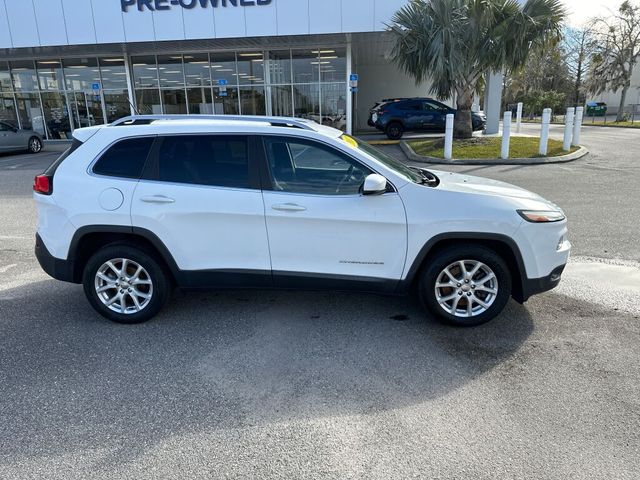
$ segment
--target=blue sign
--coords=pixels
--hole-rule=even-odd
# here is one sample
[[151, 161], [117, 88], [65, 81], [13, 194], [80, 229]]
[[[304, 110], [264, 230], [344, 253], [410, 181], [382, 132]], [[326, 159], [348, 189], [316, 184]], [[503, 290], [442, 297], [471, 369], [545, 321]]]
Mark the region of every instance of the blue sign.
[[101, 88], [100, 83], [93, 83], [92, 86], [92, 90], [97, 91], [99, 91]]
[[231, 6], [236, 7], [242, 7], [263, 6], [271, 4], [273, 0], [121, 0], [121, 9], [123, 13], [128, 13], [130, 7], [136, 7], [138, 11], [159, 11], [170, 10], [174, 7], [180, 7], [189, 10], [199, 7], [204, 9], [210, 6], [214, 8]]
[[357, 74], [351, 74], [350, 77], [350, 81], [353, 82], [358, 82], [359, 80], [359, 75]]
[[352, 87], [351, 89], [352, 93], [358, 93], [358, 87]]
[[228, 81], [225, 79], [222, 79], [218, 80], [218, 85], [223, 86], [224, 86], [228, 85]]

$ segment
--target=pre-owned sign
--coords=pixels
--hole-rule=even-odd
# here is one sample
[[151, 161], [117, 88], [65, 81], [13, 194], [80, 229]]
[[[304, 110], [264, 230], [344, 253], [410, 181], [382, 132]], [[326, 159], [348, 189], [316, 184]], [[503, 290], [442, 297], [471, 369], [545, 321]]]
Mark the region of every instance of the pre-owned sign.
[[169, 10], [173, 7], [180, 7], [186, 9], [193, 9], [197, 7], [206, 8], [210, 6], [214, 8], [231, 6], [238, 7], [262, 6], [271, 4], [273, 0], [121, 0], [121, 7], [123, 12], [127, 13], [130, 7], [136, 7], [140, 11], [148, 10], [153, 11], [158, 11]]

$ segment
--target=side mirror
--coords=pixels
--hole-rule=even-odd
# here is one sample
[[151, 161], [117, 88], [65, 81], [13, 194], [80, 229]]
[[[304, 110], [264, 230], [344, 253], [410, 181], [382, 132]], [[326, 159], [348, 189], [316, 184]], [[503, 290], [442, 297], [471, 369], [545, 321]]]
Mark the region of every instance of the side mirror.
[[386, 178], [378, 174], [372, 174], [367, 176], [364, 183], [363, 191], [363, 195], [381, 195], [387, 192], [387, 182]]

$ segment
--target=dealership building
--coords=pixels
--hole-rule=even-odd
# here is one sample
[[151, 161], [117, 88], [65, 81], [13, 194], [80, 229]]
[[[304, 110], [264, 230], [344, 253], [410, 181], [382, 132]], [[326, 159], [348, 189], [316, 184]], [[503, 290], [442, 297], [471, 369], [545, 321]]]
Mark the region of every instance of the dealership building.
[[75, 128], [105, 123], [130, 114], [232, 114], [294, 116], [311, 119], [349, 131], [365, 131], [369, 108], [382, 98], [428, 96], [428, 85], [418, 85], [390, 62], [392, 39], [386, 27], [395, 12], [409, 0], [0, 0], [0, 120], [39, 131], [48, 139], [67, 139]]

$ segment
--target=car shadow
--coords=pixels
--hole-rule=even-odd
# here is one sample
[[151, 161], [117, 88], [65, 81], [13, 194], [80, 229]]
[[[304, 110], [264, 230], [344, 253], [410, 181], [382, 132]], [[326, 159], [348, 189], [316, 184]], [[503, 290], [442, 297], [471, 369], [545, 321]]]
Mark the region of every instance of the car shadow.
[[533, 321], [525, 307], [511, 302], [503, 314], [489, 324], [471, 329], [452, 328], [428, 319], [412, 299], [345, 293], [266, 291], [234, 291], [178, 294], [156, 319], [146, 324], [127, 326], [110, 323], [94, 313], [84, 298], [81, 286], [44, 281], [0, 293], [0, 457], [16, 462], [74, 450], [104, 450], [103, 462], [126, 462], [144, 454], [147, 448], [174, 436], [260, 424], [380, 412], [428, 402], [446, 395], [498, 366], [509, 362], [533, 331]]

